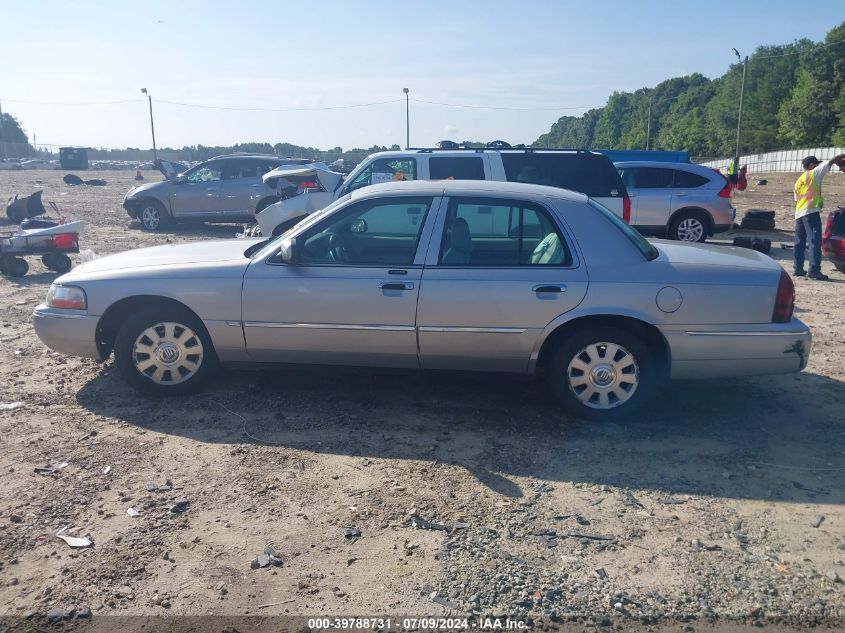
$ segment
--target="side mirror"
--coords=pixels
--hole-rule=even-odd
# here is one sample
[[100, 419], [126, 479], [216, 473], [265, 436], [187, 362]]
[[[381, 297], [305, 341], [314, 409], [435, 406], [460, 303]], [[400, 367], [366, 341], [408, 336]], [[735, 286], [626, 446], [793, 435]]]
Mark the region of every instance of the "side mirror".
[[291, 237], [292, 238], [287, 238], [282, 241], [280, 247], [280, 257], [285, 263], [294, 264], [298, 262], [299, 258], [299, 249], [295, 238]]
[[185, 184], [187, 181], [187, 176], [183, 174], [178, 174], [180, 175], [175, 176], [173, 180], [174, 184]]
[[350, 224], [349, 229], [351, 233], [361, 234], [367, 232], [368, 228], [367, 222], [363, 218], [359, 218], [354, 220]]

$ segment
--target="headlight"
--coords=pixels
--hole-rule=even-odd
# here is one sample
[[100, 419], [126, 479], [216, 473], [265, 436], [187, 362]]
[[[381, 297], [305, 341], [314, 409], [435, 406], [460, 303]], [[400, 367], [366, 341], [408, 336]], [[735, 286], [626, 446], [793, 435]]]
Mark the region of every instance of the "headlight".
[[46, 302], [49, 307], [66, 309], [87, 310], [87, 299], [83, 289], [75, 286], [68, 286], [52, 284], [47, 294]]

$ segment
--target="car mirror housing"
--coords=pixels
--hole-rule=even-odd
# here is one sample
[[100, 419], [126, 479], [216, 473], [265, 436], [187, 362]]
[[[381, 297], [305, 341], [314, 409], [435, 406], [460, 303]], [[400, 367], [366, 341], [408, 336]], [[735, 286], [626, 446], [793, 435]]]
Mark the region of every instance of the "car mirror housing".
[[291, 237], [282, 240], [279, 255], [283, 262], [290, 264], [298, 263], [299, 255], [296, 238]]

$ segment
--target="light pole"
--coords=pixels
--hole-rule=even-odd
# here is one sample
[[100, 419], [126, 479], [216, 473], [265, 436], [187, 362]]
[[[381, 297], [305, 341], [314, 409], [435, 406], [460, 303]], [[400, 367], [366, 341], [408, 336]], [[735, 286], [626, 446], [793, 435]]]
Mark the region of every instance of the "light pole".
[[402, 89], [406, 97], [406, 150], [410, 148], [409, 137], [409, 90], [407, 87]]
[[743, 70], [740, 95], [737, 128], [737, 132], [735, 158], [735, 165], [738, 170], [738, 165], [740, 149], [741, 125], [745, 82], [746, 78], [748, 59], [747, 54], [743, 62], [739, 52], [734, 47], [733, 51], [738, 59], [743, 65]]
[[149, 104], [150, 121], [151, 127], [153, 149], [154, 157], [154, 161], [157, 160], [157, 156], [154, 127], [152, 106], [151, 97], [148, 92], [146, 88], [142, 88], [141, 92], [147, 96]]

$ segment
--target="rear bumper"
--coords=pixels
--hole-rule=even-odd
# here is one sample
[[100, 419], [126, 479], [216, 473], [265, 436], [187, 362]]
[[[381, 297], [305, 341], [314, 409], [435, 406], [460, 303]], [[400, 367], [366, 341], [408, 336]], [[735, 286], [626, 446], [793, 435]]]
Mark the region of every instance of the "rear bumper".
[[33, 311], [33, 325], [39, 339], [48, 347], [53, 350], [67, 355], [84, 357], [102, 361], [96, 342], [96, 331], [99, 320], [99, 316], [75, 313], [75, 311], [50, 308], [45, 304], [41, 304]]
[[800, 320], [793, 318], [791, 322], [782, 324], [713, 326], [690, 326], [662, 330], [672, 351], [671, 379], [698, 379], [800, 372], [806, 367], [812, 347], [812, 336], [810, 330]]
[[727, 224], [718, 224], [713, 226], [713, 232], [714, 234], [718, 233], [722, 233], [731, 230], [733, 223]]

